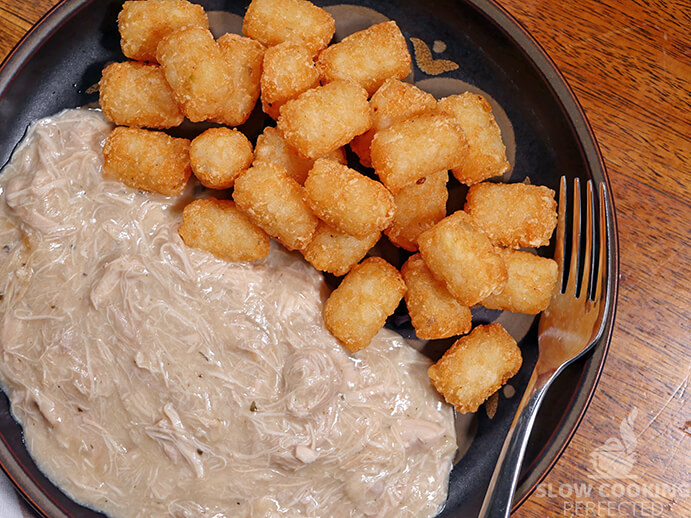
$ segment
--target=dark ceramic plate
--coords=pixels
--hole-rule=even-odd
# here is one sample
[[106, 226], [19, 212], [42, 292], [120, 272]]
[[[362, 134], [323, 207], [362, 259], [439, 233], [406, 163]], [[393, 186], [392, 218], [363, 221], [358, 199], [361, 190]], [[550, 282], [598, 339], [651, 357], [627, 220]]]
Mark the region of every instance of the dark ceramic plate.
[[[466, 87], [482, 92], [491, 100], [506, 140], [512, 164], [511, 181], [521, 181], [529, 176], [532, 182], [557, 188], [560, 175], [603, 183], [608, 183], [597, 145], [577, 101], [549, 58], [514, 20], [498, 6], [484, 0], [356, 1], [358, 8], [323, 0], [316, 3], [329, 8], [338, 22], [337, 36], [386, 18], [395, 19], [411, 44], [416, 40], [416, 58], [412, 81], [438, 96], [462, 92]], [[89, 87], [98, 82], [104, 63], [122, 60], [116, 22], [122, 0], [65, 0], [41, 20], [6, 60], [0, 71], [0, 164], [4, 164], [31, 122], [65, 109], [97, 102], [97, 95]], [[449, 499], [441, 517], [467, 517], [476, 515], [515, 409], [536, 358], [537, 342], [536, 322], [487, 311], [474, 312], [475, 323], [501, 319], [519, 339], [525, 360], [522, 370], [510, 381], [517, 394], [504, 391], [496, 399], [496, 412], [482, 408], [473, 418], [459, 420], [459, 425], [470, 437], [466, 453], [456, 462], [450, 480]], [[594, 350], [562, 373], [547, 396], [528, 447], [514, 506], [524, 501], [556, 461], [573, 434], [594, 391], [609, 344], [614, 314], [612, 310], [605, 330]], [[20, 428], [11, 416], [7, 399], [0, 395], [0, 464], [39, 515], [54, 518], [103, 516], [72, 502], [45, 478], [32, 461], [24, 445]], [[209, 9], [242, 15], [248, 2], [210, 0], [199, 2]], [[609, 297], [612, 309], [616, 301], [618, 252], [615, 232], [611, 239], [612, 256]], [[389, 320], [389, 326], [409, 336], [410, 324], [402, 313]], [[461, 187], [454, 185], [449, 209], [458, 209], [463, 200]], [[230, 30], [238, 28], [238, 17], [217, 15], [216, 20]], [[459, 66], [454, 70], [441, 73], [439, 63], [429, 63], [434, 59], [447, 59]], [[435, 358], [449, 343], [424, 345], [424, 352]], [[257, 112], [246, 128], [251, 134], [264, 123], [261, 114]], [[611, 228], [616, 228], [612, 215]]]

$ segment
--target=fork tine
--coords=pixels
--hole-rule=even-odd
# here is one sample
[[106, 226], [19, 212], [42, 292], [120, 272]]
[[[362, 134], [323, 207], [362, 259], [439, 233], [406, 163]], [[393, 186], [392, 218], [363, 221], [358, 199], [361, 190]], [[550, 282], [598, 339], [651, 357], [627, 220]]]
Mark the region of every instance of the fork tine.
[[564, 286], [564, 271], [565, 237], [565, 226], [567, 190], [567, 181], [565, 176], [562, 176], [560, 180], [558, 207], [558, 219], [556, 233], [556, 241], [555, 246], [554, 259], [557, 263], [558, 267], [558, 280], [557, 289], [561, 292]]
[[592, 260], [594, 231], [593, 222], [594, 194], [592, 181], [588, 180], [586, 186], [586, 220], [584, 232], [585, 234], [585, 241], [581, 282], [578, 297], [581, 298], [586, 298], [590, 297], [592, 289], [591, 278], [592, 280], [592, 268], [591, 270]]
[[595, 288], [594, 300], [599, 301], [602, 295], [603, 285], [608, 273], [606, 269], [608, 260], [607, 223], [608, 212], [607, 195], [605, 184], [603, 182], [600, 186], [599, 198], [599, 263]]
[[575, 177], [574, 182], [573, 204], [572, 213], [571, 254], [569, 271], [567, 279], [566, 292], [575, 295], [578, 281], [581, 233], [581, 200], [580, 179]]

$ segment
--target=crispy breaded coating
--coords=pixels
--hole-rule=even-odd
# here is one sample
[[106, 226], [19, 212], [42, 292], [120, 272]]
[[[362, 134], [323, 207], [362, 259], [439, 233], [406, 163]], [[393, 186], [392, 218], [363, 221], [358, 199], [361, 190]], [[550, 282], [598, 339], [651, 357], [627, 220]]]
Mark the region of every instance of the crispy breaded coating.
[[[286, 143], [277, 128], [268, 126], [264, 130], [262, 134], [258, 136], [255, 151], [255, 159], [258, 161], [266, 161], [273, 162], [283, 167], [293, 179], [303, 186], [309, 172], [314, 164], [314, 160], [301, 157], [297, 152]], [[339, 148], [324, 157], [337, 161], [342, 164], [346, 164], [346, 156], [343, 148]]]
[[374, 25], [366, 29], [354, 33], [346, 37], [341, 41], [323, 50], [318, 56], [317, 63], [323, 84], [337, 79], [354, 81], [364, 87], [371, 96], [387, 78], [402, 79], [409, 75], [411, 70], [411, 58], [405, 39], [395, 21], [389, 21]]
[[401, 272], [407, 288], [405, 299], [411, 321], [418, 338], [427, 340], [447, 338], [468, 333], [472, 326], [472, 315], [469, 307], [461, 305], [448, 291], [444, 283], [434, 277], [418, 253], [409, 258], [403, 266]]
[[356, 136], [350, 144], [351, 148], [358, 156], [362, 164], [371, 168], [370, 146], [376, 132], [388, 128], [394, 123], [431, 110], [436, 106], [436, 99], [430, 94], [423, 91], [414, 85], [395, 79], [387, 79], [375, 93], [370, 100], [370, 105], [372, 109], [372, 128], [362, 135]]
[[357, 238], [320, 222], [312, 239], [303, 252], [305, 259], [317, 269], [331, 273], [337, 276], [343, 276], [354, 266], [365, 257], [366, 253], [376, 244], [380, 237], [380, 232], [375, 232], [363, 238]]
[[507, 280], [502, 290], [490, 295], [482, 301], [481, 305], [491, 309], [507, 310], [516, 313], [537, 314], [547, 308], [557, 281], [558, 269], [557, 264], [554, 260], [538, 256], [531, 253], [509, 249], [500, 249], [499, 252], [503, 259], [506, 266], [508, 275]]
[[281, 108], [277, 126], [287, 143], [293, 147], [302, 157], [315, 159], [326, 155], [351, 141], [353, 137], [367, 131], [371, 125], [370, 109], [366, 91], [357, 84], [346, 81], [335, 81], [327, 85], [306, 91], [296, 98], [285, 103]]
[[388, 190], [381, 184], [340, 163], [327, 159], [318, 159], [309, 173], [304, 185], [308, 203], [314, 214], [333, 227], [359, 238], [363, 238], [387, 228], [393, 219], [395, 212], [394, 198]]
[[469, 215], [462, 211], [458, 211], [445, 218], [418, 237], [418, 244], [421, 256], [435, 277], [444, 281], [449, 291], [462, 305], [473, 306], [503, 286], [507, 278], [507, 272], [502, 258], [488, 238], [475, 224]]
[[190, 142], [186, 139], [172, 137], [162, 132], [134, 128], [116, 127], [106, 140], [103, 150], [104, 160], [103, 172], [105, 176], [117, 179], [129, 187], [150, 192], [155, 192], [168, 196], [176, 196], [181, 194], [191, 174], [189, 151]]
[[254, 157], [251, 143], [244, 134], [237, 130], [228, 128], [211, 128], [202, 133], [193, 140], [190, 147], [190, 160], [193, 173], [204, 186], [214, 189], [226, 189], [232, 187], [236, 178], [250, 167]]
[[185, 0], [150, 0], [146, 1], [125, 1], [118, 17], [122, 51], [126, 57], [141, 61], [156, 61], [156, 51], [159, 41], [168, 34], [186, 26], [195, 26], [208, 29], [209, 25], [207, 16], [202, 6], [191, 3]]
[[303, 92], [319, 85], [319, 73], [314, 62], [312, 52], [303, 45], [286, 42], [269, 48], [265, 53], [261, 81], [262, 110], [274, 119], [278, 119], [280, 112], [280, 107], [287, 101], [296, 97]]
[[238, 106], [233, 99], [233, 84], [225, 58], [209, 30], [198, 27], [186, 27], [164, 37], [158, 45], [157, 58], [164, 72], [167, 81], [173, 89], [177, 101], [188, 119], [194, 122], [198, 122], [207, 120], [236, 126], [242, 119]]
[[385, 324], [387, 318], [394, 312], [406, 290], [403, 280], [397, 269], [380, 257], [370, 257], [352, 269], [343, 280], [338, 288], [332, 292], [325, 304], [323, 312], [324, 322], [327, 328], [344, 346], [349, 352], [354, 353], [368, 346], [375, 335]]
[[306, 0], [252, 0], [246, 12], [243, 22], [243, 34], [259, 41], [266, 46], [272, 46], [288, 41], [305, 45], [313, 54], [326, 47], [331, 40], [335, 31], [335, 21], [329, 13]]
[[503, 174], [511, 168], [506, 156], [506, 149], [502, 139], [500, 129], [494, 118], [490, 104], [483, 96], [468, 92], [459, 95], [455, 95], [442, 99], [438, 103], [438, 110], [453, 117], [458, 121], [466, 136], [468, 143], [468, 147], [461, 163], [451, 171], [459, 182], [468, 185], [472, 185], [488, 178]]
[[158, 65], [133, 62], [113, 63], [104, 68], [99, 85], [99, 99], [100, 105], [106, 118], [117, 125], [154, 128], [168, 128], [180, 125], [183, 121], [184, 117], [177, 104], [172, 90], [168, 84], [162, 71]]
[[476, 327], [470, 334], [457, 340], [438, 362], [427, 370], [432, 383], [440, 394], [461, 413], [476, 412], [480, 405], [500, 388], [519, 371], [522, 364], [522, 354], [516, 342], [499, 323]]
[[231, 84], [231, 97], [225, 101], [224, 115], [226, 124], [234, 126], [244, 124], [251, 114], [260, 95], [260, 83], [262, 72], [263, 57], [266, 49], [263, 45], [255, 40], [235, 34], [227, 33], [219, 38], [217, 43], [225, 60]]
[[247, 214], [250, 220], [290, 250], [303, 249], [311, 240], [319, 220], [313, 215], [304, 199], [304, 190], [282, 167], [270, 162], [255, 161], [248, 170], [235, 180], [233, 198], [240, 209]]
[[511, 248], [539, 247], [548, 245], [557, 222], [557, 205], [554, 191], [545, 186], [522, 184], [481, 183], [473, 186], [468, 190], [464, 209], [495, 244]]
[[246, 215], [236, 208], [235, 203], [229, 200], [219, 200], [214, 198], [194, 200], [183, 209], [183, 222], [178, 232], [187, 246], [206, 250], [219, 258], [231, 261], [254, 261], [267, 257], [270, 250], [270, 239], [266, 233], [249, 221]]
[[458, 166], [467, 147], [465, 137], [459, 124], [450, 116], [443, 114], [422, 114], [406, 120], [395, 123], [390, 127], [377, 132], [370, 146], [372, 164], [383, 183], [395, 194], [403, 188], [414, 183], [420, 179], [441, 170], [449, 169]]
[[393, 244], [409, 251], [414, 251], [418, 249], [417, 242], [418, 236], [438, 222], [446, 216], [446, 205], [448, 198], [448, 191], [446, 186], [449, 176], [447, 171], [441, 171], [422, 178], [415, 183], [400, 190], [394, 197], [396, 212], [392, 223], [384, 232]]

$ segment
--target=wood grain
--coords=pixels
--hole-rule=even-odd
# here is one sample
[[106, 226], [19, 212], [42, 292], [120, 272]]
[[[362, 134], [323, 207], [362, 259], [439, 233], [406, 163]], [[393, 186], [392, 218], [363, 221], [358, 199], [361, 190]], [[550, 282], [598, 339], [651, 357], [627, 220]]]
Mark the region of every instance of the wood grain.
[[[691, 91], [691, 5], [690, 1], [640, 0], [582, 0], [576, 3], [553, 0], [501, 0], [500, 5], [521, 22], [554, 60], [577, 95], [596, 134], [611, 179], [618, 217], [621, 254], [620, 298], [616, 325], [608, 359], [596, 395], [566, 452], [530, 499], [514, 515], [519, 518], [538, 518], [564, 516], [691, 516], [689, 493], [691, 458], [691, 413], [687, 404], [691, 356], [690, 314], [691, 302], [691, 195]], [[56, 1], [0, 0], [0, 59], [7, 55], [21, 37]], [[596, 459], [620, 463], [619, 478], [596, 478]], [[590, 495], [575, 496], [574, 489], [591, 490]]]

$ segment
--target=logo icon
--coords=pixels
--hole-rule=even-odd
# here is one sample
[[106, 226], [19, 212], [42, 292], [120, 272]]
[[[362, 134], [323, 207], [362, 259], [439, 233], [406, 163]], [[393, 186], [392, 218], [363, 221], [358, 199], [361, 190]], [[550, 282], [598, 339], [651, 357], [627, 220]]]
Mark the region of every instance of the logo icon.
[[588, 477], [592, 479], [634, 479], [639, 477], [631, 474], [636, 458], [635, 450], [637, 439], [634, 430], [634, 422], [637, 416], [637, 410], [635, 407], [619, 426], [620, 438], [612, 437], [606, 440], [604, 444], [590, 453], [590, 458], [593, 474]]

